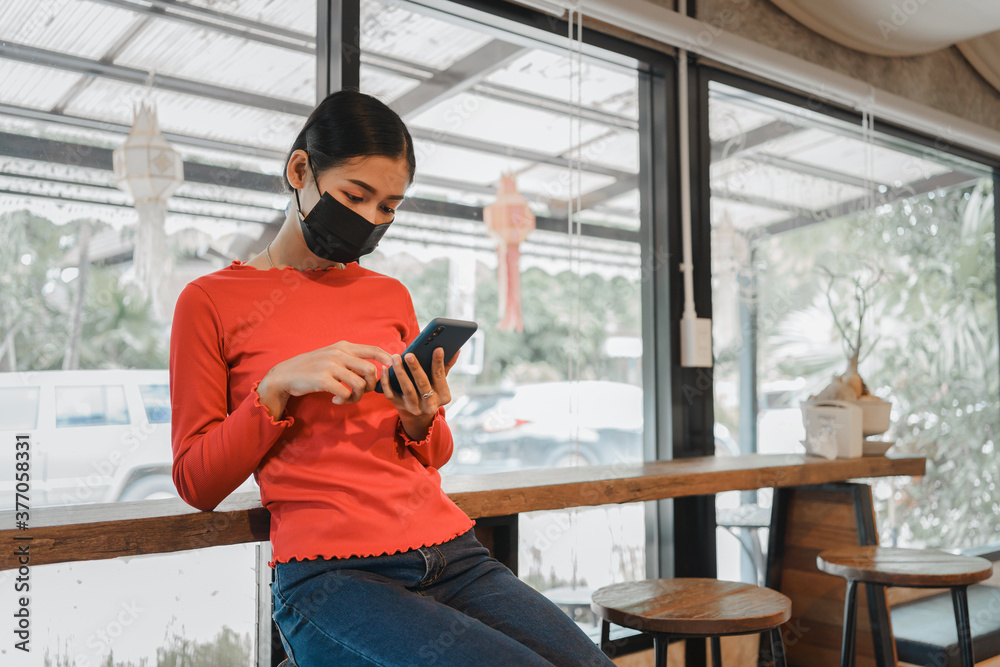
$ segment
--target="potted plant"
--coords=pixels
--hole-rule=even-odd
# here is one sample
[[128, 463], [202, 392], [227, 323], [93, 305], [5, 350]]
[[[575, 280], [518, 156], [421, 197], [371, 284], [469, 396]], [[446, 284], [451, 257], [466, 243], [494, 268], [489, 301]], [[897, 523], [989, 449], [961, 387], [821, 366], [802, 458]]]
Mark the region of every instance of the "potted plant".
[[825, 268], [820, 268], [828, 277], [826, 296], [834, 322], [844, 344], [848, 362], [847, 370], [842, 374], [834, 376], [832, 382], [817, 394], [810, 397], [806, 405], [815, 404], [822, 401], [847, 401], [858, 405], [862, 412], [862, 433], [864, 437], [881, 434], [887, 430], [890, 424], [891, 403], [871, 394], [858, 369], [863, 337], [863, 323], [870, 304], [872, 290], [884, 277], [884, 272], [876, 268], [847, 278], [852, 285], [857, 314], [856, 327], [835, 301], [835, 285], [842, 277]]

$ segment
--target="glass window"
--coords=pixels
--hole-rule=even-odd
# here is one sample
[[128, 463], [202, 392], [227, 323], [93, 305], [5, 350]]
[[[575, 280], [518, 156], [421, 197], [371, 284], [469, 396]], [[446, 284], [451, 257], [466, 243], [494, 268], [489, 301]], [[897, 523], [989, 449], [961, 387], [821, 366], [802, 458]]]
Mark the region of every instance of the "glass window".
[[[389, 234], [362, 264], [400, 279], [411, 291], [420, 322], [442, 315], [476, 320], [480, 324], [482, 360], [462, 360], [450, 376], [456, 398], [449, 410], [449, 422], [456, 434], [456, 454], [443, 474], [492, 472], [567, 464], [642, 460], [641, 328], [638, 169], [638, 76], [635, 69], [594, 55], [583, 59], [579, 113], [571, 102], [571, 65], [566, 48], [488, 27], [492, 20], [484, 15], [481, 24], [405, 2], [384, 3], [362, 2], [362, 88], [375, 91], [402, 115], [414, 137], [417, 159], [416, 178]], [[500, 327], [504, 307], [498, 277], [498, 247], [483, 220], [483, 208], [495, 202], [502, 174], [511, 175], [537, 222], [520, 246], [518, 264], [523, 332]], [[573, 194], [582, 196], [582, 208], [573, 218], [581, 233], [571, 234], [567, 213]], [[579, 174], [569, 170], [570, 158], [583, 160]]]
[[[160, 665], [256, 666], [257, 581], [255, 567], [257, 560], [257, 545], [243, 544], [173, 553], [104, 560], [31, 566], [30, 611], [46, 610], [31, 616], [31, 654], [39, 658], [19, 660], [12, 643], [6, 649], [4, 665], [54, 665], [134, 667]], [[18, 608], [18, 595], [0, 596], [0, 612], [11, 619]], [[17, 570], [0, 572], [0, 585], [13, 592]]]
[[75, 387], [55, 387], [56, 403], [56, 428], [86, 426], [121, 425], [129, 423], [128, 411], [125, 401], [124, 387], [118, 385], [106, 385], [102, 386]]
[[37, 428], [37, 418], [40, 392], [38, 387], [5, 387], [0, 389], [0, 430], [12, 430], [33, 429]]
[[[891, 402], [890, 428], [868, 436], [868, 440], [892, 443], [890, 453], [925, 455], [928, 473], [918, 480], [889, 478], [873, 481], [882, 544], [964, 548], [1000, 541], [1000, 522], [996, 518], [998, 466], [994, 450], [1000, 421], [1000, 366], [998, 360], [993, 178], [987, 167], [951, 155], [726, 85], [710, 85], [713, 311], [713, 334], [716, 362], [715, 415], [742, 452], [802, 452], [805, 436], [801, 405], [851, 369], [851, 357], [858, 355], [857, 370], [864, 382], [861, 401]], [[724, 551], [730, 555], [729, 567], [737, 568], [739, 546], [727, 536], [727, 549], [719, 548], [721, 573]], [[720, 498], [720, 508], [735, 509], [741, 498]], [[744, 494], [741, 501], [755, 503], [754, 494]]]
[[140, 385], [139, 388], [145, 409], [147, 417], [150, 423], [170, 423], [171, 419], [169, 389], [169, 385]]
[[[502, 28], [495, 17], [462, 11], [462, 18], [415, 3], [366, 0], [361, 3], [361, 89], [373, 91], [403, 116], [414, 139], [417, 164], [415, 180], [390, 232], [361, 264], [400, 279], [411, 291], [420, 323], [441, 315], [478, 321], [482, 361], [456, 366], [448, 377], [455, 398], [447, 413], [455, 444], [454, 455], [441, 474], [508, 472], [532, 468], [637, 462], [643, 459], [640, 224], [638, 167], [639, 115], [637, 63], [588, 46], [579, 66], [570, 59], [568, 45], [525, 29]], [[593, 508], [520, 517], [520, 575], [593, 629], [588, 590], [645, 573], [644, 511], [641, 504], [624, 508]], [[496, 202], [503, 175], [507, 174], [535, 218], [535, 227], [518, 246], [518, 263], [506, 266], [519, 275], [523, 330], [501, 326], [506, 303], [498, 273], [503, 257], [484, 220], [484, 208]]]
[[[0, 59], [0, 288], [0, 370], [13, 372], [63, 369], [68, 350], [75, 350], [75, 374], [91, 369], [157, 369], [164, 377], [145, 374], [142, 406], [152, 426], [130, 422], [125, 399], [133, 400], [132, 385], [102, 389], [88, 379], [67, 380], [54, 395], [59, 427], [118, 423], [110, 436], [102, 428], [64, 439], [55, 434], [35, 439], [33, 506], [108, 502], [158, 497], [172, 492], [166, 374], [170, 316], [178, 294], [189, 281], [260, 250], [277, 231], [287, 202], [278, 180], [288, 146], [316, 102], [316, 0], [180, 2], [166, 12], [149, 3], [45, 2], [11, 0], [0, 3], [0, 39], [8, 48]], [[38, 605], [53, 612], [39, 615], [33, 650], [56, 664], [148, 664], [205, 660], [214, 664], [253, 664], [256, 579], [252, 546], [159, 557], [54, 566], [38, 573]], [[152, 105], [163, 137], [182, 158], [184, 182], [166, 202], [157, 242], [138, 243], [139, 218], [131, 196], [117, 186], [111, 153], [126, 141], [140, 103]], [[139, 279], [151, 265], [160, 285], [152, 290]], [[0, 416], [6, 417], [16, 404], [0, 399]], [[189, 580], [200, 595], [173, 590]], [[17, 420], [34, 414], [16, 403]], [[74, 341], [68, 337], [74, 321], [81, 323]]]

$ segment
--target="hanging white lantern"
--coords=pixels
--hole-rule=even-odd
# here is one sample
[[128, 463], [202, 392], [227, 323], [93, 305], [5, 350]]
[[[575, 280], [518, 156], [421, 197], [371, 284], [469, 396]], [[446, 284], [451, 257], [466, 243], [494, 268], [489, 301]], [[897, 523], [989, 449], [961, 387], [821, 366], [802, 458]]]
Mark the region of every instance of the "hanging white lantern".
[[158, 129], [155, 111], [144, 103], [137, 109], [131, 131], [124, 145], [113, 151], [113, 166], [116, 185], [132, 196], [139, 220], [135, 236], [134, 265], [135, 277], [144, 297], [152, 299], [156, 317], [162, 316], [158, 289], [162, 277], [170, 271], [170, 257], [164, 251], [166, 247], [165, 221], [167, 200], [183, 182], [183, 161], [181, 156], [165, 139]]

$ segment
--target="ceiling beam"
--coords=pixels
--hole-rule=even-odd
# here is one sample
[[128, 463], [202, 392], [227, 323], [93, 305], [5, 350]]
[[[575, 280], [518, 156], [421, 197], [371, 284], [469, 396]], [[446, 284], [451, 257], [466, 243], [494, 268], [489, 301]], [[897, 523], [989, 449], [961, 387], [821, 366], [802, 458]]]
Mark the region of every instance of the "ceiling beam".
[[120, 65], [8, 42], [0, 42], [0, 57], [114, 80], [140, 86], [150, 85], [155, 88], [247, 106], [305, 117], [312, 111], [313, 106], [288, 100], [243, 91]]
[[[410, 132], [413, 138], [490, 154], [565, 168], [569, 167], [568, 158], [557, 155], [552, 155], [528, 149], [520, 148], [475, 138], [452, 134], [442, 131], [428, 129], [417, 127], [410, 127]], [[588, 161], [582, 161], [578, 163], [583, 171], [609, 176], [619, 180], [632, 176], [629, 172]]]
[[809, 210], [792, 203], [782, 202], [770, 199], [757, 195], [731, 191], [722, 189], [713, 188], [711, 192], [712, 198], [725, 200], [790, 213], [807, 215]]
[[[0, 155], [73, 166], [112, 171], [112, 149], [50, 139], [38, 138], [0, 132]], [[238, 169], [184, 161], [184, 179], [190, 182], [244, 189], [263, 192], [280, 193], [283, 189], [281, 177]]]
[[[638, 130], [638, 121], [628, 117], [592, 108], [578, 108], [569, 101], [542, 95], [484, 81], [480, 81], [472, 86], [471, 90], [480, 96], [530, 108], [546, 110], [568, 115], [580, 115], [584, 120], [617, 128]], [[439, 71], [373, 52], [362, 52], [362, 65], [407, 78], [423, 81], [430, 79]]]
[[[13, 134], [0, 133], [0, 154], [18, 158], [98, 169], [111, 169], [111, 150], [87, 145]], [[184, 162], [185, 180], [259, 191], [278, 192], [282, 191], [280, 178], [262, 175], [258, 172], [222, 167], [215, 167], [202, 163]], [[127, 135], [130, 128], [122, 124], [114, 124], [26, 109], [0, 104], [0, 112], [25, 117], [118, 133]], [[168, 141], [221, 150], [234, 150], [261, 157], [284, 160], [284, 154], [241, 146], [164, 133]], [[586, 208], [637, 186], [637, 178], [633, 173], [613, 172], [621, 175], [616, 182], [585, 195]], [[480, 194], [493, 194], [497, 191], [493, 185], [484, 185], [430, 176], [421, 176], [419, 171], [416, 180], [432, 186], [445, 187]], [[567, 167], [566, 159], [545, 156], [554, 165]], [[527, 199], [552, 205], [550, 199], [528, 194]], [[506, 154], [506, 147], [496, 145], [495, 150]], [[530, 155], [523, 159], [532, 159]]]
[[[133, 204], [89, 200], [83, 198], [59, 195], [31, 193], [0, 188], [0, 195], [41, 199], [48, 201], [55, 201], [123, 209], [134, 209]], [[181, 215], [221, 220], [228, 220], [268, 226], [280, 226], [284, 221], [286, 216], [282, 213], [278, 213], [274, 221], [249, 220], [238, 217], [194, 212], [174, 209], [168, 206], [168, 212]]]
[[199, 6], [178, 0], [144, 0], [148, 4], [168, 10], [174, 9], [198, 16], [219, 19], [226, 22], [247, 27], [259, 32], [292, 38], [310, 44], [315, 48], [316, 36], [276, 25], [265, 23], [234, 14], [211, 9], [205, 6]]
[[399, 115], [405, 119], [411, 118], [432, 107], [441, 101], [466, 90], [475, 84], [485, 75], [509, 62], [529, 50], [524, 47], [511, 44], [497, 39], [493, 39], [474, 51], [464, 56], [446, 69], [434, 72], [430, 78], [422, 81], [421, 85], [405, 93], [393, 102], [392, 106]]
[[[111, 63], [116, 59], [153, 20], [150, 16], [140, 16], [135, 19], [132, 24], [125, 30], [100, 59], [100, 62]], [[62, 114], [72, 101], [88, 87], [96, 78], [92, 75], [87, 74], [82, 76], [71, 88], [67, 90], [51, 109], [53, 113]]]
[[[67, 142], [0, 133], [0, 155], [30, 159], [43, 159], [48, 162], [88, 168], [112, 170], [112, 150]], [[184, 162], [184, 181], [224, 186], [271, 193], [282, 193], [283, 184], [278, 177], [229, 168]], [[467, 220], [482, 220], [482, 207], [420, 198], [407, 198], [400, 208], [425, 214]], [[640, 241], [636, 231], [583, 223], [581, 233], [586, 236], [634, 242]], [[131, 207], [131, 205], [102, 202], [70, 197], [39, 195], [9, 190], [0, 190], [0, 194], [55, 199], [62, 201], [114, 207]], [[566, 219], [536, 216], [536, 228], [559, 232], [566, 232]], [[225, 217], [181, 211], [171, 211], [181, 214], [212, 218]], [[275, 222], [245, 221], [260, 224], [281, 224], [284, 218], [282, 214]], [[81, 187], [90, 185], [80, 182]]]
[[622, 129], [638, 130], [638, 120], [598, 109], [586, 107], [578, 107], [568, 100], [564, 100], [489, 82], [479, 82], [474, 87], [474, 91], [481, 96], [505, 102], [559, 113], [570, 116], [578, 116], [587, 121], [612, 127]]
[[[97, 120], [59, 113], [21, 107], [0, 103], [0, 115], [4, 115], [59, 124], [68, 126], [126, 135], [130, 133], [131, 127], [124, 124]], [[205, 138], [188, 136], [170, 132], [162, 132], [163, 136], [172, 143], [180, 144], [261, 158], [284, 160], [286, 156], [284, 152]]]
[[[816, 211], [802, 212], [798, 215], [747, 231], [755, 235], [774, 235], [818, 223], [830, 221], [847, 215], [860, 213], [869, 209], [869, 197], [859, 197]], [[926, 179], [921, 179], [909, 182], [899, 187], [894, 187], [876, 197], [876, 207], [894, 202], [902, 198], [916, 196], [942, 188], [950, 188], [977, 181], [980, 177], [959, 172], [949, 172]]]
[[[400, 210], [416, 212], [421, 214], [475, 221], [483, 221], [483, 208], [458, 203], [434, 200], [408, 198], [400, 205]], [[581, 235], [592, 238], [599, 238], [636, 243], [640, 243], [640, 233], [635, 230], [585, 223], [574, 225], [574, 229], [579, 228]], [[536, 229], [559, 233], [567, 234], [567, 219], [536, 215]]]
[[361, 51], [360, 58], [362, 68], [366, 67], [402, 77], [418, 81], [423, 81], [431, 78], [437, 70], [389, 56], [368, 51]]
[[779, 156], [759, 152], [745, 158], [749, 161], [760, 164], [772, 166], [842, 184], [865, 189], [882, 186], [888, 188], [889, 184], [876, 181], [869, 181], [861, 177]]
[[[95, 194], [101, 194], [111, 192], [123, 196], [124, 192], [115, 185], [77, 181], [51, 176], [39, 176], [35, 174], [27, 174], [4, 172], [0, 172], [0, 180], [7, 178], [49, 183], [93, 190]], [[212, 204], [231, 205], [249, 209], [254, 209], [273, 213], [277, 210], [272, 206], [220, 198], [211, 198], [176, 193], [170, 198], [188, 202]], [[16, 190], [27, 196], [37, 194]]]
[[760, 147], [777, 140], [802, 131], [809, 128], [777, 120], [741, 133], [723, 141], [711, 141], [711, 159], [713, 163], [726, 159], [731, 159], [756, 150]]
[[625, 178], [620, 179], [606, 186], [596, 189], [581, 196], [580, 208], [584, 210], [589, 209], [602, 202], [626, 193], [634, 189], [638, 188], [638, 175], [633, 174]]

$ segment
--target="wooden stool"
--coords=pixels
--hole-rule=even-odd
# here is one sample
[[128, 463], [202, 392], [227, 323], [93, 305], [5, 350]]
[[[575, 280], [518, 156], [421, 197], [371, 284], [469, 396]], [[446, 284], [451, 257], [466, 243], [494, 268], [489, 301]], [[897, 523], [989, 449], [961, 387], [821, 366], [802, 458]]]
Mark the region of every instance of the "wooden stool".
[[602, 648], [609, 642], [609, 622], [653, 635], [656, 667], [666, 667], [668, 641], [673, 638], [710, 638], [713, 667], [721, 667], [720, 636], [769, 632], [776, 666], [784, 667], [784, 649], [779, 628], [791, 615], [791, 601], [776, 591], [742, 583], [700, 578], [677, 578], [673, 579], [655, 579], [604, 586], [593, 594], [591, 608], [602, 620]]
[[950, 588], [964, 667], [974, 666], [967, 593], [967, 586], [988, 579], [992, 572], [992, 563], [984, 558], [948, 554], [942, 551], [863, 546], [839, 548], [823, 551], [817, 557], [818, 570], [847, 579], [841, 659], [841, 667], [850, 667], [854, 664], [857, 584], [861, 582], [875, 585], [930, 588]]

